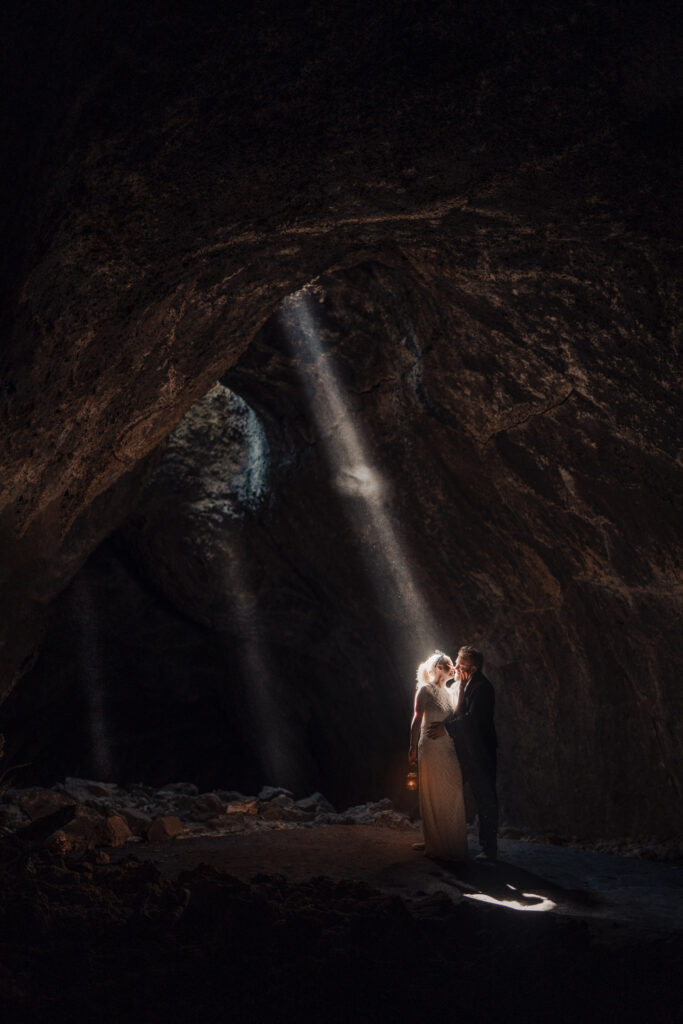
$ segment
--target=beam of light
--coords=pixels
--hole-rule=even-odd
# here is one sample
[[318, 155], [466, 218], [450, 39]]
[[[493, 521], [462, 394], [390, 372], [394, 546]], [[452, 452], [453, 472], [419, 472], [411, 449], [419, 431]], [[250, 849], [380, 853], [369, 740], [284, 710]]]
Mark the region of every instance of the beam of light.
[[297, 773], [297, 762], [291, 728], [284, 712], [284, 702], [278, 700], [276, 694], [279, 687], [270, 669], [274, 661], [270, 654], [266, 639], [267, 635], [258, 606], [258, 599], [251, 586], [241, 553], [234, 546], [226, 555], [226, 592], [231, 604], [236, 633], [239, 638], [238, 656], [241, 663], [244, 682], [243, 694], [249, 710], [254, 732], [254, 740], [267, 783], [296, 789]]
[[368, 445], [343, 393], [332, 354], [324, 350], [321, 340], [323, 334], [316, 307], [315, 286], [307, 286], [283, 300], [280, 319], [315, 422], [327, 456], [333, 485], [346, 502], [370, 570], [370, 578], [381, 604], [401, 623], [401, 641], [406, 657], [420, 657], [433, 648], [437, 637], [434, 621], [410, 569], [410, 560], [386, 506], [389, 487], [372, 461]]
[[519, 911], [534, 912], [543, 912], [552, 910], [556, 907], [556, 903], [549, 899], [536, 894], [524, 892], [520, 894], [522, 898], [537, 900], [539, 902], [531, 903], [526, 903], [520, 900], [511, 899], [507, 900], [499, 899], [484, 893], [462, 893], [466, 898], [486, 903]]
[[266, 783], [295, 787], [297, 762], [289, 723], [283, 711], [284, 703], [279, 697], [279, 682], [272, 672], [274, 661], [267, 645], [267, 635], [259, 609], [258, 595], [241, 547], [242, 534], [234, 526], [243, 520], [245, 509], [256, 510], [267, 493], [270, 470], [270, 454], [266, 434], [256, 413], [245, 401], [222, 383], [218, 381], [183, 419], [169, 437], [167, 453], [183, 459], [187, 450], [195, 448], [199, 437], [207, 453], [201, 460], [193, 498], [186, 507], [187, 514], [203, 525], [200, 531], [214, 537], [223, 527], [226, 539], [216, 563], [220, 566], [221, 580], [230, 619], [223, 635], [226, 643], [235, 651], [241, 670], [241, 698], [249, 713], [250, 739]]
[[79, 657], [82, 683], [86, 701], [87, 724], [92, 754], [92, 763], [95, 774], [101, 780], [110, 780], [112, 772], [112, 758], [105, 711], [105, 697], [102, 667], [102, 653], [100, 644], [97, 615], [90, 587], [86, 580], [81, 579], [75, 584], [74, 599], [75, 614], [80, 627]]

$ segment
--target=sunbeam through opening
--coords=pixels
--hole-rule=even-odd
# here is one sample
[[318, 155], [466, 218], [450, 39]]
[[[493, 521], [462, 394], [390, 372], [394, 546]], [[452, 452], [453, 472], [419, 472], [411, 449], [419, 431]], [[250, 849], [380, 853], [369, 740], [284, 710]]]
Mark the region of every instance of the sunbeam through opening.
[[359, 540], [366, 567], [383, 616], [401, 625], [396, 640], [406, 660], [413, 662], [440, 639], [430, 610], [411, 571], [411, 558], [387, 509], [388, 483], [374, 463], [373, 455], [343, 389], [333, 353], [325, 350], [322, 340], [324, 332], [318, 307], [324, 297], [315, 286], [309, 285], [283, 300], [280, 320], [304, 389], [307, 401], [327, 456], [332, 484], [344, 501]]

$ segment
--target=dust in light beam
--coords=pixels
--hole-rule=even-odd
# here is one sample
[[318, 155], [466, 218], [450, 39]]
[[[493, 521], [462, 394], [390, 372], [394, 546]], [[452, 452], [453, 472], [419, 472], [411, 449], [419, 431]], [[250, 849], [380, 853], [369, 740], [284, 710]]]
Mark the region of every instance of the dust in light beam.
[[325, 450], [333, 485], [347, 505], [380, 606], [386, 609], [387, 617], [401, 625], [396, 641], [405, 658], [414, 661], [433, 648], [439, 639], [433, 618], [411, 570], [411, 560], [387, 507], [388, 484], [378, 469], [342, 386], [333, 352], [325, 350], [319, 311], [320, 301], [316, 285], [309, 285], [284, 299], [280, 313], [280, 321], [303, 386], [311, 414]]

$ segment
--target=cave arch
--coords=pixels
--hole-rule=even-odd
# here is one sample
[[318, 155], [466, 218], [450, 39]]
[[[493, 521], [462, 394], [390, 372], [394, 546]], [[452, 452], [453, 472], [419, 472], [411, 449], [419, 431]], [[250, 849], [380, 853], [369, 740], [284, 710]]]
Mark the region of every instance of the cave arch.
[[[656, 581], [664, 517], [655, 538], [644, 532], [639, 498], [651, 481], [652, 458], [642, 459], [643, 438], [623, 429], [640, 399], [634, 387], [624, 391], [629, 367], [610, 362], [611, 335], [594, 335], [601, 297], [590, 278], [539, 303], [536, 281], [524, 287], [508, 253], [486, 288], [479, 272], [444, 273], [442, 259], [385, 255], [318, 275], [311, 284], [322, 343], [316, 351], [291, 336], [292, 312], [303, 293], [298, 290], [256, 334], [241, 356], [175, 432], [223, 466], [201, 408], [219, 407], [243, 424], [257, 416], [270, 453], [266, 488], [262, 475], [258, 502], [247, 488], [241, 511], [227, 510], [219, 488], [183, 497], [172, 441], [133, 518], [106, 550], [127, 551], [174, 612], [214, 637], [209, 672], [240, 693], [261, 674], [269, 683], [245, 715], [231, 697], [217, 716], [233, 715], [235, 764], [214, 758], [205, 783], [243, 764], [243, 782], [318, 786], [342, 802], [399, 790], [414, 654], [401, 649], [402, 637], [424, 645], [409, 604], [390, 600], [396, 584], [367, 511], [341, 495], [324, 437], [340, 434], [339, 413], [330, 405], [330, 420], [317, 419], [310, 395], [334, 366], [350, 413], [387, 485], [381, 505], [405, 542], [404, 551], [432, 613], [433, 647], [475, 641], [486, 650], [488, 671], [497, 684], [503, 807], [509, 823], [582, 837], [671, 835], [677, 789], [674, 676], [664, 647], [658, 663], [647, 633], [655, 605], [660, 629], [666, 630], [668, 611]], [[237, 734], [270, 717], [271, 742], [254, 758]], [[163, 550], [189, 543], [202, 551], [195, 567]], [[642, 682], [648, 673], [669, 697], [654, 705]], [[197, 510], [205, 499], [212, 527], [197, 541]], [[160, 522], [173, 493], [182, 512], [171, 525]], [[642, 785], [661, 800], [633, 801]], [[638, 385], [647, 370], [638, 346]], [[217, 572], [207, 551], [224, 555]], [[570, 330], [557, 326], [560, 309]], [[226, 400], [226, 387], [243, 398]]]

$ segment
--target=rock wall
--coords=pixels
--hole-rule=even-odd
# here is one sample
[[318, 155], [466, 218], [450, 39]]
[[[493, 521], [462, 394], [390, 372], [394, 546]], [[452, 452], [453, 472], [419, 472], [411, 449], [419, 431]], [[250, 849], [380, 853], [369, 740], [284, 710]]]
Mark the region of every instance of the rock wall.
[[[193, 720], [183, 741], [185, 773], [215, 786], [224, 774], [241, 780], [277, 779], [302, 789], [309, 780], [339, 799], [399, 790], [414, 667], [436, 645], [452, 652], [464, 641], [480, 644], [497, 689], [502, 804], [508, 822], [546, 831], [592, 837], [674, 835], [681, 782], [677, 612], [672, 607], [677, 522], [666, 496], [675, 492], [675, 418], [660, 352], [650, 365], [653, 343], [634, 326], [638, 297], [604, 275], [599, 283], [567, 261], [544, 304], [505, 248], [487, 286], [465, 270], [444, 284], [441, 265], [412, 264], [397, 254], [323, 277], [288, 299], [224, 380], [247, 401], [219, 384], [184, 418], [130, 521], [108, 547], [107, 594], [98, 601], [110, 649], [128, 649], [129, 668], [107, 657], [104, 684], [120, 749], [117, 771], [163, 778], [174, 766], [171, 737]], [[153, 620], [166, 623], [155, 637], [113, 571], [111, 559], [124, 559], [156, 600]], [[140, 691], [166, 710], [136, 750], [122, 715], [140, 716]], [[177, 650], [199, 632], [214, 654], [200, 677]], [[605, 291], [612, 293], [610, 329], [597, 329]]]

